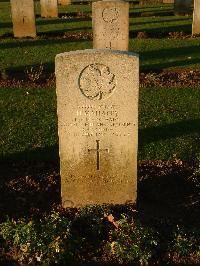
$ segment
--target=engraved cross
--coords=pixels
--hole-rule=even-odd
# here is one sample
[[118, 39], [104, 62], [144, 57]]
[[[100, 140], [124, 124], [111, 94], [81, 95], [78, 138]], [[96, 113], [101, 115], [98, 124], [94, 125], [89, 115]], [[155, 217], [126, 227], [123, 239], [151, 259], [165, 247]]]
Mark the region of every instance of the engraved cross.
[[95, 149], [88, 149], [88, 153], [89, 152], [95, 151], [96, 152], [97, 160], [97, 170], [100, 170], [100, 152], [104, 151], [109, 152], [109, 149], [100, 149], [100, 140], [96, 140], [97, 148]]

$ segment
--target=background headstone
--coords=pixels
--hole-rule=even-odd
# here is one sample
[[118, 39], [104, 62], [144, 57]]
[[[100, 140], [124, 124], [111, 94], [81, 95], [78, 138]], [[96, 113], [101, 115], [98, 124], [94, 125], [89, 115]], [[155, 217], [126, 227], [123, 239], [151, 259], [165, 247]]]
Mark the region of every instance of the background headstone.
[[90, 50], [71, 52], [57, 55], [56, 60], [56, 73], [59, 145], [61, 176], [62, 203], [64, 207], [73, 207], [82, 206], [88, 204], [124, 204], [130, 202], [134, 203], [136, 199], [137, 169], [138, 118], [139, 62], [138, 55], [125, 52], [105, 50]]
[[99, 1], [92, 3], [92, 13], [93, 35], [93, 48], [100, 48], [102, 49], [107, 48], [115, 50], [128, 50], [129, 38], [129, 5], [127, 2], [119, 1]]
[[200, 0], [194, 0], [194, 6], [193, 17], [192, 32], [193, 35], [198, 34], [200, 34]]
[[163, 3], [169, 4], [173, 4], [174, 2], [174, 0], [163, 0]]
[[71, 4], [71, 0], [58, 0], [58, 4], [63, 5], [70, 5]]
[[57, 0], [40, 0], [41, 10], [41, 16], [44, 17], [58, 17], [58, 5]]
[[174, 11], [176, 15], [183, 15], [191, 13], [191, 10], [192, 0], [175, 0], [174, 3]]
[[36, 37], [36, 28], [35, 21], [34, 4], [33, 0], [11, 0], [11, 9], [13, 26], [14, 36], [17, 37]]
[[162, 3], [163, 0], [140, 0], [139, 3], [141, 5], [146, 5], [157, 4]]

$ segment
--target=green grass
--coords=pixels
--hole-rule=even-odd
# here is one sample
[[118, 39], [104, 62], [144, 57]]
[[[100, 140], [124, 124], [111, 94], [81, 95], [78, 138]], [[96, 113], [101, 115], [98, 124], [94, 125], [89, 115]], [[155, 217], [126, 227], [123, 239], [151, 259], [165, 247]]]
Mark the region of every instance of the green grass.
[[[176, 153], [178, 157], [189, 159], [198, 157], [199, 142], [199, 89], [168, 89], [142, 89], [140, 96], [140, 126], [139, 159], [169, 159]], [[179, 17], [173, 15], [173, 5], [155, 5], [142, 7], [137, 5], [130, 4], [130, 50], [140, 54], [140, 71], [155, 71], [164, 69], [185, 68], [200, 68], [200, 43], [199, 38], [179, 39], [171, 39], [167, 38], [169, 31], [182, 31], [186, 33], [191, 33], [192, 17]], [[1, 98], [3, 124], [2, 131], [2, 156], [20, 156], [36, 156], [43, 154], [48, 157], [57, 155], [56, 99], [54, 89], [4, 89], [0, 90]], [[92, 31], [91, 17], [86, 17], [82, 19], [74, 18], [45, 19], [39, 17], [40, 11], [39, 2], [36, 2], [36, 23], [39, 37], [35, 39], [18, 39], [12, 38], [12, 23], [11, 23], [9, 2], [0, 2], [0, 18], [2, 25], [0, 29], [1, 40], [0, 45], [0, 70], [4, 77], [24, 73], [33, 66], [38, 66], [42, 63], [44, 67], [44, 72], [54, 73], [54, 62], [56, 54], [67, 51], [92, 48], [92, 41], [84, 40], [68, 40], [61, 37], [64, 32]], [[86, 14], [91, 14], [91, 5], [84, 5], [59, 6], [59, 14], [69, 16], [76, 12], [82, 12]], [[140, 31], [145, 32], [149, 35], [149, 39], [139, 39], [133, 38]]]
[[[189, 39], [168, 39], [167, 37], [169, 32], [179, 32], [183, 31], [187, 34], [191, 34], [192, 20], [191, 16], [187, 17], [179, 17], [173, 15], [173, 5], [156, 5], [143, 7], [131, 4], [130, 7], [130, 39], [129, 50], [140, 54], [140, 65], [141, 71], [155, 71], [164, 69], [183, 68], [200, 68], [200, 43], [199, 38]], [[47, 72], [54, 72], [54, 63], [55, 55], [62, 52], [74, 50], [78, 50], [92, 48], [92, 41], [82, 40], [68, 40], [61, 37], [64, 33], [92, 31], [91, 17], [66, 19], [63, 18], [49, 19], [40, 18], [40, 11], [39, 2], [36, 2], [36, 13], [37, 17], [36, 21], [38, 34], [39, 37], [35, 39], [16, 39], [12, 38], [12, 26], [10, 14], [9, 2], [0, 2], [0, 20], [1, 24], [0, 31], [0, 39], [2, 37], [0, 44], [0, 72], [15, 73], [23, 73], [27, 67], [38, 65], [42, 62]], [[61, 16], [67, 14], [68, 16], [74, 12], [81, 12], [91, 15], [91, 5], [86, 5], [59, 6], [59, 13]], [[137, 32], [147, 32], [149, 39], [136, 39]]]
[[[139, 117], [139, 159], [171, 159], [175, 153], [178, 158], [190, 160], [199, 158], [200, 142], [200, 137], [199, 133], [200, 123], [199, 115], [200, 107], [199, 89], [159, 89], [153, 88], [151, 89], [141, 89], [140, 94]], [[45, 160], [53, 159], [58, 159], [58, 145], [57, 128], [56, 105], [56, 97], [54, 89], [19, 89], [3, 88], [0, 90], [1, 120], [1, 159], [16, 159], [20, 158], [25, 159], [33, 159], [37, 158]]]

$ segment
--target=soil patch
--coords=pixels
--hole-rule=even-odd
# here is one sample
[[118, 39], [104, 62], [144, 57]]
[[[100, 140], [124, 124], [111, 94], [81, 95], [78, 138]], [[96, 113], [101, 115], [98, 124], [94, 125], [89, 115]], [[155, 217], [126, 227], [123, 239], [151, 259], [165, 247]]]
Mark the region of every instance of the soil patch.
[[[167, 70], [160, 72], [156, 72], [140, 73], [140, 86], [150, 88], [150, 87], [177, 88], [181, 88], [185, 87], [192, 88], [200, 88], [200, 70], [198, 69], [194, 70], [190, 69], [182, 69], [176, 70]], [[7, 78], [9, 77], [3, 75], [0, 79], [0, 87], [2, 88], [6, 87], [15, 88], [44, 88], [55, 87], [55, 75], [52, 73], [42, 73], [39, 79], [34, 79], [34, 76], [29, 75], [26, 73], [11, 73], [12, 78]]]
[[[173, 161], [140, 161], [138, 171], [138, 210], [143, 220], [149, 220], [163, 217], [184, 222], [198, 223], [198, 219], [200, 212], [198, 208], [200, 200], [200, 164], [184, 162], [175, 158]], [[5, 162], [1, 164], [0, 187], [0, 191], [1, 199], [0, 204], [1, 222], [8, 216], [14, 218], [37, 216], [52, 209], [61, 211], [60, 185], [59, 162], [53, 162], [28, 163], [24, 162], [8, 163]]]

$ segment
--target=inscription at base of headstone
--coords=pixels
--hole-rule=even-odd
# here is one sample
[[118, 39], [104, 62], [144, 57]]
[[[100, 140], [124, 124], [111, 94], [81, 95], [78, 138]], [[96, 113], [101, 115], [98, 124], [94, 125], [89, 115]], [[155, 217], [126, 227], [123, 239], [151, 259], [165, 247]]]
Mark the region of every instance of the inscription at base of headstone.
[[194, 6], [193, 17], [192, 32], [193, 35], [198, 34], [200, 34], [200, 0], [194, 0]]
[[116, 50], [124, 50], [124, 51], [128, 50], [129, 38], [129, 5], [127, 2], [119, 1], [99, 1], [92, 3], [92, 13], [93, 35], [93, 48], [100, 49], [104, 49], [106, 48]]
[[174, 3], [174, 11], [176, 15], [186, 15], [191, 13], [191, 10], [192, 0], [175, 0]]
[[36, 28], [35, 21], [34, 4], [33, 0], [11, 0], [11, 8], [13, 27], [14, 37], [36, 37]]
[[77, 207], [92, 204], [116, 204], [135, 203], [137, 192], [137, 154], [138, 132], [138, 102], [139, 80], [139, 59], [137, 55], [132, 53], [109, 50], [101, 50], [88, 50], [64, 53], [56, 56], [56, 82], [59, 143], [61, 182], [62, 203], [63, 207]]
[[58, 17], [58, 11], [57, 0], [40, 0], [41, 10], [41, 16], [44, 17]]

